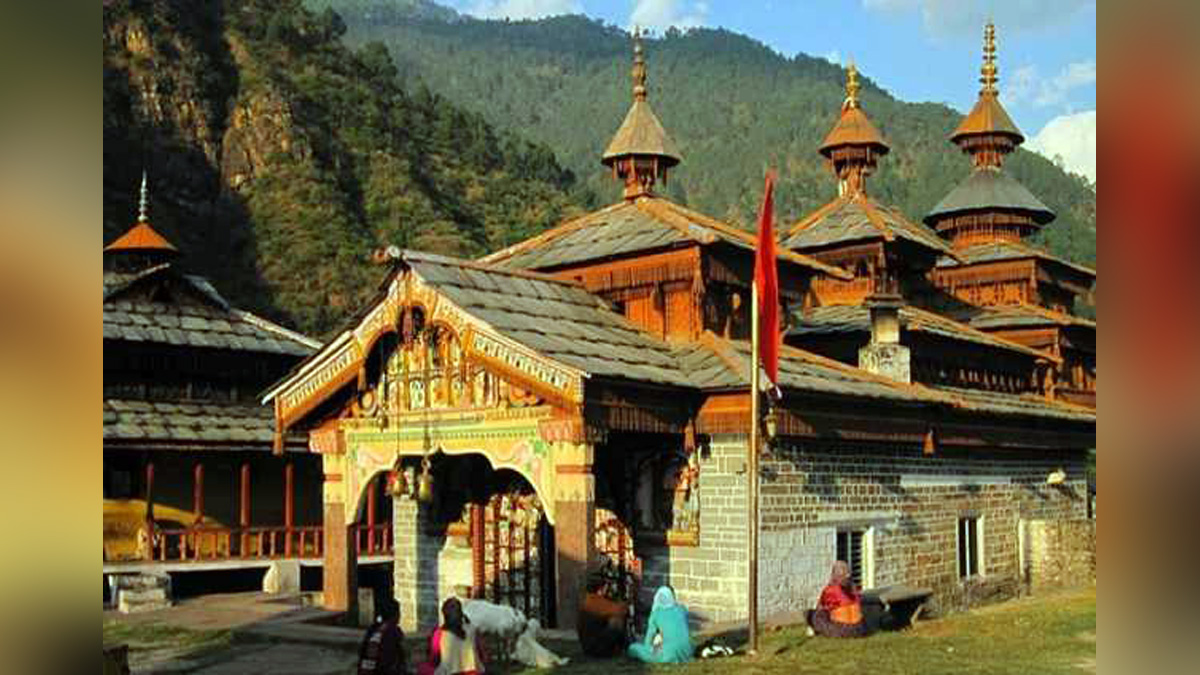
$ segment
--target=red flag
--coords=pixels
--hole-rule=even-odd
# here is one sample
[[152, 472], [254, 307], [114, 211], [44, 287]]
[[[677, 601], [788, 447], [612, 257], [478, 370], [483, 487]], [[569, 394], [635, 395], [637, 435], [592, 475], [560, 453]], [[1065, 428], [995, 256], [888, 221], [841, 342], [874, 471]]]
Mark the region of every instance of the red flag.
[[762, 365], [773, 387], [778, 385], [778, 365], [780, 345], [779, 295], [775, 236], [773, 232], [773, 185], [775, 177], [773, 169], [767, 173], [762, 204], [759, 216], [755, 271], [759, 308], [759, 352]]

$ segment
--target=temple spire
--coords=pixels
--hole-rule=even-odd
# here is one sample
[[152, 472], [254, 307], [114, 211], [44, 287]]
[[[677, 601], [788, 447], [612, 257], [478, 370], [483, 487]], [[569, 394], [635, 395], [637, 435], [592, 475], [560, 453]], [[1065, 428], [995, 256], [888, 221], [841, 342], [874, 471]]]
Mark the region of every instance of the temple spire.
[[1004, 157], [1016, 149], [1025, 139], [1000, 103], [997, 82], [996, 50], [995, 39], [996, 33], [994, 24], [989, 20], [984, 31], [983, 60], [980, 79], [982, 85], [975, 105], [951, 135], [950, 139], [972, 157], [972, 162], [976, 168], [998, 168], [1002, 166]]
[[828, 159], [831, 167], [838, 180], [839, 195], [851, 196], [865, 193], [866, 179], [875, 170], [879, 156], [889, 153], [889, 147], [880, 133], [861, 108], [859, 93], [861, 89], [857, 68], [851, 60], [846, 69], [846, 95], [837, 121], [819, 148], [819, 152]]
[[149, 223], [149, 198], [147, 178], [147, 174], [145, 169], [143, 169], [140, 190], [138, 223]]
[[612, 169], [614, 177], [624, 180], [624, 198], [631, 199], [651, 195], [656, 182], [666, 182], [668, 170], [681, 162], [681, 157], [673, 141], [667, 134], [651, 108], [648, 100], [647, 79], [647, 67], [640, 31], [636, 28], [633, 32], [634, 52], [633, 66], [631, 72], [633, 100], [625, 119], [602, 155], [602, 163]]
[[149, 220], [149, 193], [147, 172], [143, 169], [139, 195], [138, 215], [136, 223], [123, 235], [104, 248], [106, 264], [119, 271], [136, 271], [175, 259], [179, 254], [178, 249], [160, 234], [151, 227]]

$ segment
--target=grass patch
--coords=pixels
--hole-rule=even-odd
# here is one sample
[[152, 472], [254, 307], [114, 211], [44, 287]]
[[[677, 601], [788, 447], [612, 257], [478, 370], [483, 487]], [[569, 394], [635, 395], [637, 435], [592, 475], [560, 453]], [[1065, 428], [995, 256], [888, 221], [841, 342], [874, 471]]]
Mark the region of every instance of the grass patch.
[[[817, 673], [823, 674], [900, 673], [1008, 674], [1016, 672], [1043, 673], [1080, 673], [1095, 662], [1096, 592], [1092, 589], [1009, 602], [932, 621], [922, 622], [910, 630], [877, 634], [866, 639], [842, 640], [806, 637], [803, 628], [791, 628], [762, 636], [758, 658], [740, 657], [697, 661], [683, 666], [644, 666], [625, 659], [603, 661], [580, 658], [558, 672], [586, 675], [615, 675], [621, 673], [669, 672], [684, 675], [737, 672], [750, 674]], [[577, 656], [564, 649], [563, 655]], [[533, 674], [537, 670], [516, 671]]]
[[215, 630], [211, 631], [193, 630], [156, 622], [128, 622], [117, 620], [106, 620], [103, 624], [103, 644], [128, 644], [131, 653], [170, 650], [182, 652], [197, 652], [224, 648], [229, 645], [232, 633], [228, 630]]

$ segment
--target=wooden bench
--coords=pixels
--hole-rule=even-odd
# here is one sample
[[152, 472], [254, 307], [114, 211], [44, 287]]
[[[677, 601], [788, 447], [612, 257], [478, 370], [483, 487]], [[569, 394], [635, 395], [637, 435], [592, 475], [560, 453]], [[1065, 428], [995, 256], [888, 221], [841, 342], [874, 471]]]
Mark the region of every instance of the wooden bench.
[[873, 601], [877, 602], [882, 608], [886, 622], [885, 627], [892, 629], [899, 629], [909, 626], [919, 618], [927, 602], [934, 592], [930, 589], [920, 588], [900, 584], [863, 590], [864, 612], [867, 604]]

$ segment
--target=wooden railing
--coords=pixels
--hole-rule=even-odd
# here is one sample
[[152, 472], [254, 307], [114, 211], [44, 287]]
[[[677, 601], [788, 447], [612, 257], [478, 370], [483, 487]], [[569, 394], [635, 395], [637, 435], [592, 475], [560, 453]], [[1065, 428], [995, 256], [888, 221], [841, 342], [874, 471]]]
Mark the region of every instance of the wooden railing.
[[[154, 562], [216, 561], [241, 559], [322, 558], [324, 538], [322, 526], [285, 527], [281, 526], [262, 526], [245, 528], [222, 528], [204, 527], [182, 528], [157, 528], [154, 533], [151, 557]], [[390, 553], [393, 545], [391, 523], [377, 525], [370, 529], [362, 525], [352, 526], [351, 533], [358, 555], [384, 555]]]
[[374, 555], [390, 553], [393, 546], [391, 524], [378, 524], [373, 527], [362, 525], [357, 526], [353, 533], [356, 547], [356, 551], [359, 556], [365, 555]]

